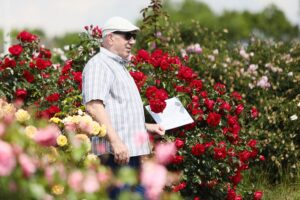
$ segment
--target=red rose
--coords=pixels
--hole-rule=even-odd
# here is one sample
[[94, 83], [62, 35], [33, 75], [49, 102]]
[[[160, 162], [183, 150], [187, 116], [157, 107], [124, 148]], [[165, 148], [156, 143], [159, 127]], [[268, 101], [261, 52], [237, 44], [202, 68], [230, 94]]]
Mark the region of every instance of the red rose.
[[212, 111], [215, 104], [215, 101], [213, 100], [207, 99], [206, 98], [204, 102], [205, 106], [209, 109], [208, 110]]
[[208, 125], [212, 127], [215, 127], [220, 123], [221, 119], [221, 115], [214, 112], [212, 112], [208, 114], [207, 121]]
[[258, 152], [258, 150], [254, 148], [253, 148], [251, 152], [250, 153], [250, 158], [255, 158], [257, 156]]
[[146, 50], [142, 49], [138, 51], [137, 55], [137, 59], [143, 61], [148, 62], [150, 57], [148, 52]]
[[10, 59], [6, 57], [4, 60], [3, 67], [2, 68], [4, 69], [9, 67], [12, 68], [16, 67], [16, 61], [12, 59]]
[[235, 200], [236, 196], [236, 193], [234, 189], [229, 189], [227, 193], [227, 195], [226, 200]]
[[193, 155], [198, 156], [202, 155], [203, 153], [204, 155], [205, 150], [205, 146], [202, 144], [197, 144], [193, 146], [191, 151]]
[[50, 77], [50, 74], [49, 74], [42, 72], [41, 74], [42, 78], [46, 79]]
[[54, 105], [53, 105], [51, 106], [47, 109], [47, 110], [49, 114], [50, 117], [54, 116], [54, 114], [55, 114], [61, 111], [62, 110], [58, 109], [60, 108]]
[[69, 74], [69, 72], [71, 69], [71, 64], [70, 63], [66, 63], [68, 64], [64, 65], [61, 71], [61, 72], [62, 75], [66, 75], [68, 72]]
[[34, 80], [34, 75], [29, 72], [28, 70], [24, 70], [23, 75], [26, 80], [30, 83], [32, 83]]
[[158, 89], [154, 86], [149, 86], [146, 90], [146, 96], [149, 100], [150, 99], [153, 97], [153, 93], [154, 95], [155, 93]]
[[58, 84], [63, 84], [66, 80], [70, 78], [68, 75], [62, 76], [64, 75], [61, 75], [58, 80]]
[[27, 96], [27, 92], [26, 89], [17, 89], [15, 93], [16, 97], [19, 98], [23, 99]]
[[248, 145], [248, 146], [252, 147], [250, 148], [255, 148], [257, 143], [258, 142], [254, 139], [252, 139], [247, 143]]
[[242, 196], [238, 195], [235, 197], [235, 200], [242, 200]]
[[229, 156], [233, 156], [231, 157], [236, 156], [235, 152], [233, 148], [229, 148], [227, 152]]
[[239, 158], [241, 162], [245, 162], [246, 161], [250, 158], [251, 154], [250, 152], [245, 150], [245, 151], [240, 152], [239, 154]]
[[184, 145], [184, 141], [178, 138], [176, 138], [175, 142], [175, 146], [179, 149], [183, 147]]
[[213, 141], [209, 141], [211, 142], [208, 142], [204, 144], [206, 149], [214, 145], [216, 143]]
[[173, 192], [177, 192], [185, 188], [186, 187], [186, 183], [184, 182], [181, 183], [173, 188]]
[[225, 102], [222, 102], [221, 106], [220, 104], [220, 109], [230, 111], [231, 107], [230, 104], [224, 101]]
[[52, 94], [47, 97], [46, 98], [47, 101], [50, 102], [55, 102], [59, 100], [60, 94], [58, 93], [54, 93]]
[[214, 90], [216, 91], [221, 95], [225, 94], [226, 92], [226, 86], [225, 85], [218, 82], [218, 84], [217, 82], [214, 86]]
[[164, 112], [162, 111], [164, 110], [166, 106], [166, 102], [158, 99], [153, 99], [149, 101], [150, 106], [151, 110], [152, 111], [156, 113]]
[[163, 101], [168, 99], [168, 93], [163, 89], [158, 89], [157, 91], [156, 89], [155, 96], [155, 97]]
[[243, 104], [239, 104], [236, 108], [235, 112], [238, 116], [244, 109], [244, 108]]
[[82, 83], [82, 72], [72, 72], [73, 78], [74, 76], [74, 81], [80, 84]]
[[178, 76], [179, 78], [187, 81], [190, 81], [195, 75], [194, 71], [190, 68], [185, 66], [181, 66], [179, 67]]
[[235, 175], [236, 176], [232, 176], [231, 179], [231, 180], [234, 185], [238, 185], [242, 179], [243, 177], [240, 172], [239, 170]]
[[259, 158], [262, 162], [263, 161], [265, 160], [265, 157], [262, 155], [260, 155]]
[[45, 58], [50, 59], [52, 55], [50, 50], [49, 49], [41, 48], [40, 47], [40, 52], [38, 56], [40, 58]]
[[21, 40], [23, 42], [28, 42], [30, 43], [37, 39], [37, 36], [28, 32], [24, 31], [20, 32], [17, 36], [17, 39]]
[[232, 126], [238, 123], [238, 117], [236, 116], [227, 115], [227, 122], [229, 126]]
[[160, 68], [164, 71], [166, 71], [170, 66], [169, 62], [165, 59], [163, 59], [160, 64]]
[[226, 148], [224, 147], [219, 148], [215, 147], [214, 150], [214, 158], [217, 159], [225, 159], [227, 155]]
[[257, 109], [254, 107], [252, 107], [251, 110], [251, 116], [254, 120], [255, 119], [257, 118], [259, 113]]
[[189, 124], [188, 124], [184, 126], [184, 129], [188, 131], [189, 130], [193, 129], [196, 125], [196, 123], [194, 122]]
[[43, 70], [52, 65], [52, 62], [49, 60], [44, 60], [40, 58], [37, 58], [36, 61], [36, 65], [38, 69]]
[[206, 98], [207, 98], [208, 94], [207, 96], [207, 91], [201, 91], [200, 93], [201, 97]]
[[19, 56], [22, 52], [23, 50], [22, 46], [18, 45], [14, 45], [10, 47], [9, 50], [10, 53], [15, 56]]
[[134, 72], [130, 71], [130, 74], [133, 78], [139, 90], [141, 89], [141, 88], [145, 83], [147, 79], [147, 76], [143, 73], [138, 71]]
[[102, 38], [102, 30], [97, 26], [95, 26], [92, 30], [92, 36], [98, 38]]
[[203, 86], [202, 81], [200, 80], [192, 80], [190, 84], [190, 87], [194, 89], [195, 89], [196, 92], [200, 92], [202, 90]]
[[183, 156], [181, 156], [177, 155], [173, 157], [172, 162], [174, 164], [178, 165], [182, 163], [183, 161]]
[[184, 86], [179, 85], [175, 85], [174, 87], [176, 92], [184, 92], [185, 90], [184, 91]]
[[262, 191], [257, 191], [254, 193], [253, 200], [258, 200], [262, 199], [263, 193]]
[[242, 100], [242, 97], [238, 92], [234, 91], [233, 93], [232, 91], [231, 97], [236, 100]]

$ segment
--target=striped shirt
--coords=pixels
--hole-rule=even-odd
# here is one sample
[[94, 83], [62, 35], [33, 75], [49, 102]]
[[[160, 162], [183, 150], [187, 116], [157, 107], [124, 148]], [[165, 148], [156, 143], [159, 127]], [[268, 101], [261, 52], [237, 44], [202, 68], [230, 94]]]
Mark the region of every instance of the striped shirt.
[[[83, 103], [84, 105], [92, 100], [102, 100], [105, 107], [105, 110], [110, 119], [112, 126], [122, 141], [128, 148], [130, 157], [135, 156], [150, 154], [150, 146], [148, 137], [145, 126], [145, 119], [143, 105], [138, 89], [133, 79], [125, 66], [127, 62], [117, 55], [104, 48], [101, 48], [99, 53], [94, 56], [86, 65], [83, 71], [83, 83], [82, 87]], [[110, 145], [107, 139], [94, 136], [91, 138], [92, 142], [92, 153], [99, 155], [105, 153], [113, 153]], [[105, 152], [100, 152], [99, 146], [104, 145], [105, 149]], [[141, 137], [145, 139], [145, 141], [141, 141]]]

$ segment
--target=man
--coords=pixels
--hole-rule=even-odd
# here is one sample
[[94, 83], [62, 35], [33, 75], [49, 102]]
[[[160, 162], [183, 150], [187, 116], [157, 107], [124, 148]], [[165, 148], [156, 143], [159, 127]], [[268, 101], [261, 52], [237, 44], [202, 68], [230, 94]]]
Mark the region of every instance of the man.
[[[107, 138], [102, 139], [97, 137], [92, 137], [92, 151], [97, 155], [104, 154], [99, 149], [99, 145], [105, 145], [105, 153], [110, 153], [107, 164], [113, 168], [123, 165], [128, 165], [135, 168], [139, 168], [140, 164], [140, 156], [150, 154], [150, 149], [149, 140], [147, 136], [147, 132], [156, 133], [160, 135], [164, 135], [164, 129], [160, 126], [156, 124], [145, 124], [144, 110], [141, 98], [138, 90], [133, 79], [125, 67], [128, 62], [128, 57], [130, 56], [131, 50], [136, 41], [136, 34], [140, 29], [126, 19], [119, 17], [113, 17], [104, 24], [102, 30], [103, 40], [100, 52], [97, 54], [88, 62], [83, 71], [83, 103], [85, 104], [87, 112], [97, 121], [106, 127], [107, 131]], [[138, 142], [138, 138], [144, 138], [146, 134], [146, 140], [142, 142]]]

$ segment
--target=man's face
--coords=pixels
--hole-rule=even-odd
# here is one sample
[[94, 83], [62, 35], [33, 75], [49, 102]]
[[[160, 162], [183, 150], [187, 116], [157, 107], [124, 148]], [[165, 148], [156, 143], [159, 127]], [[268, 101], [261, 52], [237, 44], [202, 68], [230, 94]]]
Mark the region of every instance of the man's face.
[[112, 48], [111, 50], [116, 54], [125, 59], [127, 59], [131, 53], [132, 47], [136, 42], [135, 37], [136, 37], [136, 33], [134, 32], [113, 32], [111, 38], [112, 36], [112, 41], [113, 43]]

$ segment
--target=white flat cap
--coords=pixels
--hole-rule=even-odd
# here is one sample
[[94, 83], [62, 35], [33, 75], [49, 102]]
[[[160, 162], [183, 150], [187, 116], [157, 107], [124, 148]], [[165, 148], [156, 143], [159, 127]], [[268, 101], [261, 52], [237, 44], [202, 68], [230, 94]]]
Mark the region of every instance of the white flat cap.
[[103, 37], [104, 37], [110, 33], [117, 31], [126, 32], [136, 31], [141, 30], [136, 26], [134, 25], [129, 21], [128, 20], [121, 17], [116, 16], [107, 20], [104, 24], [102, 28], [102, 33]]

